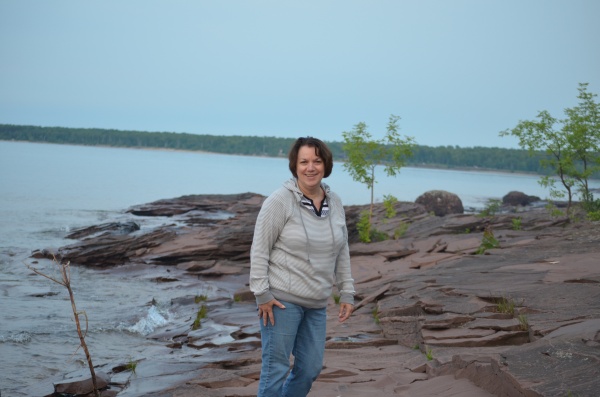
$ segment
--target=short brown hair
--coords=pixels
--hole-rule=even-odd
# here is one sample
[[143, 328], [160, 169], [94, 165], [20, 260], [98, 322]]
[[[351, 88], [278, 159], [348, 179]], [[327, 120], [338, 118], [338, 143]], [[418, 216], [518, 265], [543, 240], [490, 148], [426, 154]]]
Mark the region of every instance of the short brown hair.
[[324, 176], [326, 178], [331, 174], [333, 167], [333, 156], [331, 151], [324, 142], [316, 138], [308, 136], [309, 137], [304, 137], [298, 138], [292, 146], [288, 154], [289, 162], [289, 168], [293, 176], [297, 178], [297, 168], [298, 154], [301, 147], [305, 146], [314, 147], [316, 155], [322, 159], [325, 167]]

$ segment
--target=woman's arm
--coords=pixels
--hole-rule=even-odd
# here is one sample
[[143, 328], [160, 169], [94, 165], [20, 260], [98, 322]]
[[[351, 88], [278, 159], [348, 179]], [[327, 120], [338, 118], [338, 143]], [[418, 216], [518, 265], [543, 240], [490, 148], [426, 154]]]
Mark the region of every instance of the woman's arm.
[[250, 256], [251, 265], [250, 270], [250, 289], [255, 294], [258, 305], [264, 304], [274, 299], [273, 295], [269, 292], [269, 281], [268, 277], [269, 263], [271, 251], [281, 232], [285, 224], [287, 216], [285, 209], [285, 204], [282, 197], [276, 192], [265, 200], [258, 215], [255, 227]]

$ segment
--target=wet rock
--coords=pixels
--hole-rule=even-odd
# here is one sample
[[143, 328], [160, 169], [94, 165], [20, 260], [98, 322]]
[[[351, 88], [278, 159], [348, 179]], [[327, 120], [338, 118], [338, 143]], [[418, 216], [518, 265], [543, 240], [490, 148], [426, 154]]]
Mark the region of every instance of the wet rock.
[[114, 222], [78, 229], [68, 234], [65, 238], [74, 239], [79, 239], [90, 236], [98, 234], [109, 234], [118, 235], [129, 234], [141, 229], [138, 223], [131, 221], [129, 222]]
[[[255, 220], [264, 197], [256, 194], [247, 193], [238, 195], [208, 195], [186, 196], [169, 200], [160, 200], [153, 203], [131, 208], [128, 212], [135, 215], [168, 217], [177, 222], [149, 230], [132, 233], [138, 225], [134, 222], [107, 224], [84, 229], [74, 234], [72, 238], [87, 238], [76, 243], [60, 248], [58, 252], [60, 259], [76, 264], [100, 267], [110, 267], [132, 262], [178, 266], [186, 263], [192, 271], [209, 269], [208, 262], [218, 259], [233, 261], [248, 261]], [[216, 275], [231, 274], [233, 270], [223, 268], [212, 273]], [[49, 257], [49, 253], [40, 252], [40, 257]]]
[[[77, 373], [68, 378], [63, 381], [55, 382], [55, 393], [59, 393], [76, 396], [84, 396], [94, 392], [94, 387], [91, 375], [88, 370], [88, 373], [82, 372]], [[101, 372], [95, 372], [96, 384], [97, 390], [106, 389], [110, 381], [109, 375]]]
[[63, 247], [59, 250], [59, 256], [62, 261], [68, 261], [73, 264], [77, 264], [98, 267], [108, 267], [120, 265], [130, 262], [135, 262], [137, 258], [142, 258], [151, 248], [156, 247], [173, 239], [176, 235], [176, 231], [169, 228], [160, 228], [145, 234], [137, 235], [100, 235], [86, 239], [74, 244]]

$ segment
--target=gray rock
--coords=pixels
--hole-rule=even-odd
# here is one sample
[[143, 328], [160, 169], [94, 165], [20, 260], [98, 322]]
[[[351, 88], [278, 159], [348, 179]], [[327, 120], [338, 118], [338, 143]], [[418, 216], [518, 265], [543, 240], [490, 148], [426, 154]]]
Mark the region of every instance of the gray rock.
[[[87, 374], [84, 372], [78, 373], [72, 377], [68, 378], [63, 381], [55, 382], [55, 392], [70, 395], [86, 395], [90, 393], [93, 393], [94, 387], [91, 375], [88, 370]], [[96, 386], [98, 390], [105, 389], [108, 385], [110, 381], [110, 377], [106, 374], [101, 372], [95, 372]]]

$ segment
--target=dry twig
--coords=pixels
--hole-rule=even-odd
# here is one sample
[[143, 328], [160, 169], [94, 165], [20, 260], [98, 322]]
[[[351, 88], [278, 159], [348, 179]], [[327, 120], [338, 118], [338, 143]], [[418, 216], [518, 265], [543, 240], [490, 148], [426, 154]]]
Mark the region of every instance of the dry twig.
[[[97, 386], [95, 371], [93, 366], [92, 361], [85, 339], [88, 329], [88, 318], [85, 311], [78, 311], [75, 303], [74, 296], [71, 286], [70, 269], [70, 262], [63, 263], [58, 261], [56, 257], [53, 254], [53, 261], [57, 266], [60, 273], [60, 278], [50, 276], [33, 267], [28, 264], [25, 265], [35, 273], [65, 287], [68, 291], [76, 325], [80, 341], [80, 345], [76, 351], [81, 347], [82, 347], [86, 356], [92, 379], [94, 394], [96, 397], [100, 396]], [[82, 313], [85, 318], [85, 332], [82, 331], [79, 317]]]

